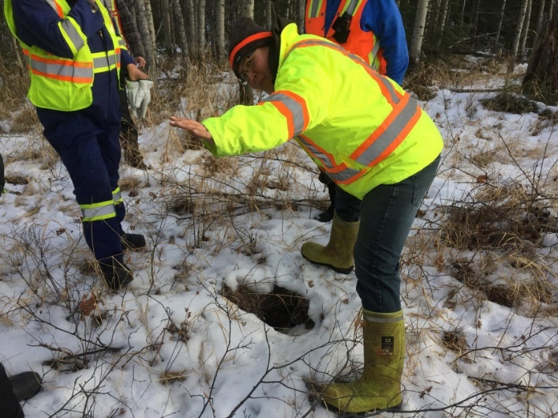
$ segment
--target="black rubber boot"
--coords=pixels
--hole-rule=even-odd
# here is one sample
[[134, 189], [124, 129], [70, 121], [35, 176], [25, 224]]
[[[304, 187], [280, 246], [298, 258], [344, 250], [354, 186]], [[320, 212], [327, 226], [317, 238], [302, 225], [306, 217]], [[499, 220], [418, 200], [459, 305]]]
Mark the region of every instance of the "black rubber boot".
[[117, 291], [123, 288], [131, 282], [133, 281], [133, 275], [130, 269], [126, 266], [124, 262], [113, 257], [109, 260], [99, 261], [99, 264], [105, 280], [107, 284], [112, 290]]
[[134, 234], [124, 233], [121, 238], [123, 249], [134, 251], [146, 247], [146, 240], [144, 236], [140, 234]]
[[329, 222], [333, 219], [335, 208], [335, 201], [336, 193], [335, 184], [325, 173], [321, 172], [318, 180], [327, 186], [330, 199], [330, 205], [327, 211], [321, 213], [315, 216], [314, 219], [320, 222], [325, 222], [323, 223]]
[[41, 391], [42, 387], [42, 379], [37, 373], [29, 371], [30, 372], [25, 372], [9, 377], [9, 380], [12, 386], [14, 395], [18, 401], [23, 401], [28, 399], [32, 397]]

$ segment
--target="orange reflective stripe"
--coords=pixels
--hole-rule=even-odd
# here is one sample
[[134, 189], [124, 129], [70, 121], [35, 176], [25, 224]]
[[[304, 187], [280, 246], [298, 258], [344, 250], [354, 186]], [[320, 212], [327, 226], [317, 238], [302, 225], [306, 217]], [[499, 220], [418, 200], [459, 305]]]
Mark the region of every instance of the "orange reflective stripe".
[[93, 62], [78, 62], [70, 60], [54, 59], [49, 59], [33, 54], [32, 53], [30, 57], [32, 61], [44, 62], [42, 63], [61, 65], [74, 67], [85, 68], [93, 68]]
[[38, 70], [34, 69], [31, 69], [32, 73], [47, 78], [54, 79], [62, 81], [68, 81], [76, 83], [84, 83], [86, 84], [94, 82], [92, 77], [88, 78], [86, 78], [75, 76], [65, 76], [47, 73], [44, 73]]
[[93, 64], [85, 62], [77, 62], [68, 60], [54, 59], [47, 59], [30, 53], [29, 66], [33, 74], [39, 75], [45, 77], [62, 81], [71, 81], [77, 83], [93, 83]]
[[337, 165], [334, 160], [333, 155], [329, 153], [315, 143], [307, 137], [303, 135], [299, 135], [298, 137], [303, 146], [309, 151], [310, 155], [314, 156], [315, 158], [321, 160], [325, 167], [334, 170]]
[[[414, 99], [407, 93], [400, 93], [387, 78], [381, 76], [368, 65], [359, 57], [348, 52], [338, 45], [326, 41], [314, 40], [306, 40], [293, 45], [287, 56], [296, 48], [316, 46], [322, 46], [330, 48], [342, 53], [364, 68], [377, 84], [385, 100], [393, 109], [381, 124], [350, 156], [352, 160], [365, 167], [372, 167], [388, 157], [405, 139], [421, 117], [422, 111]], [[357, 180], [367, 172], [367, 168], [359, 169], [350, 168], [344, 163], [337, 165], [332, 155], [317, 145], [306, 136], [299, 135], [299, 141], [312, 157], [322, 162], [322, 168], [333, 181], [342, 184], [349, 184]]]
[[416, 124], [421, 115], [421, 111], [414, 99], [407, 95], [382, 123], [357, 149], [351, 156], [352, 159], [365, 166], [371, 167], [383, 160], [404, 140], [410, 131]]
[[284, 115], [287, 120], [289, 135], [289, 139], [305, 131], [309, 122], [309, 114], [306, 102], [302, 97], [295, 93], [290, 91], [281, 90], [275, 92], [258, 104], [261, 105], [266, 102], [272, 104]]

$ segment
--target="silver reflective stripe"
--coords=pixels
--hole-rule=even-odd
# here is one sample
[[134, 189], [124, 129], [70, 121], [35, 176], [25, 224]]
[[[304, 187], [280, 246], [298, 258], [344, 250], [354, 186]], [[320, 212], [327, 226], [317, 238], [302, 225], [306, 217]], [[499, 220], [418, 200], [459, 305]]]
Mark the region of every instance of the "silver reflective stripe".
[[[334, 168], [334, 167], [328, 157], [320, 151], [311, 144], [303, 137], [299, 136], [297, 139], [301, 142], [303, 146], [307, 148], [311, 155], [316, 158], [322, 162], [324, 166], [330, 169]], [[325, 172], [332, 180], [339, 182], [347, 181], [354, 176], [360, 174], [360, 170], [350, 168], [346, 168], [338, 173]]]
[[29, 62], [32, 69], [47, 75], [54, 75], [62, 77], [67, 77], [84, 78], [91, 79], [93, 76], [93, 72], [91, 68], [87, 68], [70, 65], [64, 65], [51, 63], [47, 63], [34, 59], [32, 55]]
[[57, 3], [53, 0], [46, 0], [46, 1], [58, 14], [58, 7]]
[[367, 166], [377, 159], [398, 137], [407, 126], [418, 110], [416, 101], [409, 97], [409, 101], [384, 132], [355, 160], [360, 164]]
[[353, 17], [359, 2], [358, 0], [351, 0], [348, 7], [347, 6], [346, 12], [352, 17]]
[[380, 45], [377, 38], [375, 36], [375, 41], [374, 46], [371, 52], [372, 59], [371, 66], [374, 70], [378, 71], [380, 66], [380, 62], [377, 57], [378, 53], [380, 49]]
[[376, 81], [379, 83], [383, 84], [383, 85], [390, 95], [391, 97], [391, 101], [396, 104], [400, 102], [399, 96], [397, 94], [392, 84], [384, 77], [376, 77]]
[[119, 202], [123, 200], [122, 197], [120, 189], [118, 189], [113, 192], [113, 200], [115, 203]]
[[350, 168], [347, 168], [342, 171], [337, 173], [326, 172], [327, 175], [333, 180], [337, 182], [344, 182], [361, 173], [361, 171], [359, 170], [354, 169]]
[[109, 70], [115, 66], [117, 62], [117, 59], [115, 55], [109, 54], [111, 55], [104, 55], [99, 57], [95, 57], [93, 58], [93, 62], [95, 70], [102, 70], [106, 71]]
[[273, 104], [273, 102], [280, 102], [284, 104], [292, 114], [293, 118], [294, 132], [292, 137], [296, 136], [303, 132], [305, 122], [304, 117], [303, 106], [298, 102], [292, 98], [288, 96], [281, 93], [277, 93], [271, 95], [267, 98], [262, 101], [264, 102], [268, 102]]
[[86, 209], [82, 208], [82, 213], [85, 221], [93, 218], [104, 217], [116, 214], [115, 209], [113, 205], [109, 205], [107, 206], [103, 206], [96, 208], [90, 208]]
[[[310, 18], [314, 18], [318, 17], [320, 1], [318, 0], [313, 0], [312, 2]], [[325, 1], [327, 0], [322, 0]]]
[[81, 37], [77, 30], [69, 20], [65, 19], [61, 22], [61, 25], [63, 29], [69, 37], [73, 44], [76, 50], [80, 50], [84, 45], [84, 41]]
[[398, 322], [403, 321], [404, 317], [404, 315], [402, 314], [396, 317], [392, 317], [380, 318], [371, 316], [364, 313], [364, 319], [369, 322], [382, 323], [394, 323]]
[[311, 154], [323, 162], [324, 166], [331, 169], [335, 167], [331, 164], [331, 162], [327, 156], [320, 151], [302, 137], [299, 137], [300, 142], [309, 150]]

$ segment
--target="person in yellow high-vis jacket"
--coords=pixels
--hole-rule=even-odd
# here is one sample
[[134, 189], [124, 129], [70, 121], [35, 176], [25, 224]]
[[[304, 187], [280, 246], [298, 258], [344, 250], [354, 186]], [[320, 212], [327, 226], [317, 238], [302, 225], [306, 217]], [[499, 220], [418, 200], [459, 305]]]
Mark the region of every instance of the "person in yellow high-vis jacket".
[[133, 275], [123, 260], [123, 248], [136, 248], [146, 246], [145, 238], [138, 234], [124, 234], [121, 223], [126, 213], [118, 184], [118, 167], [121, 155], [119, 140], [120, 120], [118, 81], [121, 65], [126, 67], [129, 78], [133, 80], [148, 79], [147, 75], [138, 69], [130, 55], [125, 51], [125, 42], [115, 32], [111, 17], [102, 0], [4, 0], [4, 11], [9, 28], [18, 40], [26, 57], [31, 83], [28, 93], [29, 100], [34, 104], [46, 138], [60, 156], [72, 180], [77, 201], [81, 207], [85, 240], [98, 261], [105, 280], [111, 289], [118, 290], [133, 280]]
[[364, 317], [364, 370], [361, 379], [351, 383], [333, 383], [324, 387], [322, 394], [324, 401], [341, 411], [356, 412], [399, 407], [402, 399], [400, 386], [405, 350], [403, 313], [400, 300], [399, 258], [417, 210], [435, 175], [443, 145], [441, 135], [431, 119], [398, 84], [374, 71], [366, 62], [326, 39], [311, 35], [299, 35], [296, 25], [279, 20], [270, 33], [246, 17], [236, 22], [231, 31], [229, 60], [235, 74], [254, 88], [263, 90], [269, 94], [258, 106], [235, 106], [220, 117], [209, 118], [202, 122], [178, 117], [171, 117], [170, 125], [182, 128], [203, 140], [206, 147], [216, 156], [227, 156], [271, 149], [294, 138], [323, 171], [345, 191], [361, 200], [362, 219], [360, 227], [334, 217], [328, 251], [349, 259], [354, 249], [337, 240], [337, 236], [357, 235], [354, 251], [358, 293], [362, 301]]

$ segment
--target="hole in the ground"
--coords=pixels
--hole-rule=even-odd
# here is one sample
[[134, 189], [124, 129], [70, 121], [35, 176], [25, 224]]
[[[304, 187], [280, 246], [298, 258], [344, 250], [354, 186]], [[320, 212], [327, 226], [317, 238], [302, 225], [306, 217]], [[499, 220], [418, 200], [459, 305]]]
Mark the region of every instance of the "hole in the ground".
[[308, 317], [309, 301], [301, 295], [283, 288], [275, 286], [272, 292], [268, 294], [263, 294], [255, 292], [253, 288], [245, 285], [239, 285], [235, 292], [225, 286], [222, 291], [222, 295], [234, 303], [240, 308], [245, 311], [255, 315], [264, 322], [279, 332], [292, 335], [294, 327], [300, 333], [304, 329], [312, 329], [315, 325], [314, 321]]

